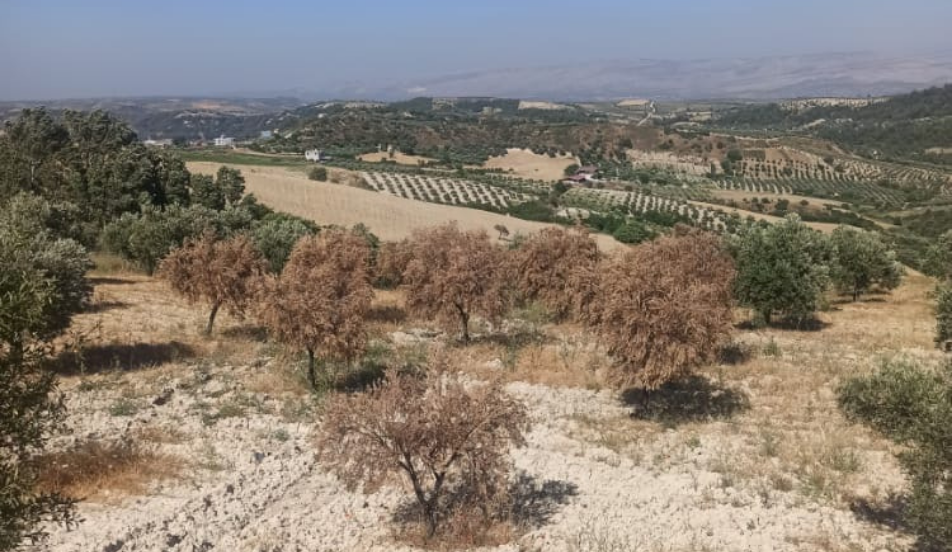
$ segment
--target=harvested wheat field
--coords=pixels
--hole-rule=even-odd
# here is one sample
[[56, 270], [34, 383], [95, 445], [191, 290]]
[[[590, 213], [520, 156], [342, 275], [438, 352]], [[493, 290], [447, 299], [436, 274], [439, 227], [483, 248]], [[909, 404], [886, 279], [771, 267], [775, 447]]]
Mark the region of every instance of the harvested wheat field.
[[[456, 220], [462, 229], [482, 229], [494, 235], [494, 226], [503, 224], [512, 234], [534, 232], [549, 225], [478, 210], [436, 204], [400, 198], [346, 185], [311, 181], [301, 173], [281, 168], [263, 167], [241, 167], [246, 180], [246, 190], [273, 208], [313, 220], [321, 224], [332, 224], [346, 226], [363, 223], [383, 240], [398, 240], [409, 236], [415, 229]], [[197, 162], [188, 164], [189, 171], [212, 174], [222, 165], [216, 163]], [[600, 248], [610, 250], [622, 246], [609, 236], [596, 235]], [[346, 172], [335, 168], [331, 173], [342, 173]], [[349, 175], [341, 175], [344, 180]]]
[[[503, 378], [506, 392], [526, 404], [532, 425], [525, 447], [513, 449], [513, 525], [504, 532], [510, 543], [482, 550], [531, 551], [870, 551], [907, 549], [913, 538], [879, 519], [891, 494], [905, 489], [890, 443], [843, 419], [835, 403], [834, 389], [844, 378], [871, 370], [883, 359], [906, 355], [930, 361], [939, 358], [931, 345], [930, 280], [914, 272], [898, 290], [856, 303], [836, 301], [813, 330], [738, 330], [731, 355], [693, 377], [655, 392], [646, 410], [639, 392], [619, 393], [607, 388], [602, 376], [608, 361], [601, 347], [577, 327], [512, 317], [510, 327], [530, 328], [533, 338], [506, 343], [476, 334], [474, 344], [447, 348], [447, 365], [473, 381]], [[299, 356], [273, 343], [253, 323], [222, 316], [212, 338], [198, 336], [208, 312], [171, 296], [164, 284], [146, 276], [115, 272], [94, 274], [95, 298], [92, 309], [76, 318], [71, 332], [82, 336], [79, 354], [63, 356], [58, 364], [69, 409], [69, 431], [56, 440], [46, 485], [64, 488], [80, 499], [81, 522], [69, 530], [54, 526], [46, 550], [61, 552], [100, 550], [359, 551], [416, 550], [394, 536], [394, 520], [409, 499], [399, 482], [369, 494], [348, 490], [315, 459], [314, 441], [324, 397], [305, 390]], [[374, 354], [399, 364], [446, 339], [427, 322], [406, 317], [401, 291], [377, 291], [371, 330]], [[296, 179], [263, 171], [248, 174], [253, 191], [298, 189]]]
[[386, 151], [377, 152], [364, 154], [359, 156], [360, 161], [373, 162], [392, 161], [399, 164], [415, 166], [434, 161], [433, 159], [426, 157], [414, 155], [410, 155], [397, 151], [390, 153]]
[[554, 157], [535, 153], [529, 150], [509, 148], [505, 155], [490, 158], [482, 167], [490, 169], [502, 169], [518, 177], [537, 180], [556, 181], [564, 178], [566, 166], [580, 163], [576, 157], [569, 155], [565, 155]]

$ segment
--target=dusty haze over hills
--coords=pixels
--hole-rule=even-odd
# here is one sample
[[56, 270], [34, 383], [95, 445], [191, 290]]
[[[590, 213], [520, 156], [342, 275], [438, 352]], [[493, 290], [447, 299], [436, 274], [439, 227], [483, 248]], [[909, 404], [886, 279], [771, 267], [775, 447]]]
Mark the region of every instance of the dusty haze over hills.
[[395, 99], [421, 95], [486, 95], [579, 100], [636, 96], [667, 98], [764, 97], [835, 94], [858, 95], [902, 92], [952, 80], [952, 42], [947, 38], [952, 5], [948, 0], [865, 1], [861, 0], [803, 0], [765, 3], [748, 0], [680, 0], [665, 2], [642, 0], [482, 0], [478, 2], [316, 2], [277, 0], [264, 4], [244, 2], [165, 0], [159, 6], [115, 0], [88, 2], [4, 0], [0, 6], [0, 101], [152, 96], [253, 97], [295, 96], [307, 100], [343, 98]]
[[623, 60], [540, 67], [503, 69], [453, 74], [403, 82], [383, 88], [361, 87], [343, 88], [326, 92], [341, 97], [374, 97], [385, 99], [413, 96], [485, 96], [571, 100], [613, 99], [637, 96], [678, 99], [733, 98], [765, 99], [808, 96], [854, 96], [894, 94], [952, 81], [952, 51], [919, 56], [891, 56], [869, 53], [846, 53], [752, 58], [704, 59], [682, 61], [650, 59]]

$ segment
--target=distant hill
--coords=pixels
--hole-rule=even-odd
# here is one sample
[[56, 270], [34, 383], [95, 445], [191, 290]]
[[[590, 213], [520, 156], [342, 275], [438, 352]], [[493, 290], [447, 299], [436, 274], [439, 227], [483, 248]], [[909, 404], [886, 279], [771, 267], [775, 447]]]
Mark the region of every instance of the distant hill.
[[871, 101], [867, 104], [816, 106], [800, 109], [791, 109], [776, 103], [740, 107], [720, 114], [714, 122], [715, 126], [737, 130], [768, 130], [807, 133], [831, 140], [858, 153], [871, 157], [921, 160], [942, 163], [952, 162], [952, 83], [947, 85], [895, 96], [882, 101]]
[[55, 113], [68, 109], [86, 111], [97, 109], [107, 111], [126, 121], [138, 134], [141, 139], [152, 138], [156, 139], [171, 138], [192, 139], [203, 136], [209, 140], [222, 134], [242, 138], [256, 137], [261, 130], [272, 129], [290, 124], [285, 118], [288, 112], [302, 105], [302, 101], [295, 98], [282, 97], [272, 98], [211, 98], [148, 97], [144, 98], [104, 98], [42, 101], [0, 102], [0, 122], [14, 118], [23, 108], [45, 106]]
[[487, 70], [406, 80], [386, 86], [362, 83], [358, 86], [324, 90], [325, 95], [332, 97], [372, 97], [380, 99], [396, 99], [417, 96], [486, 96], [545, 99], [559, 101], [584, 101], [639, 97], [658, 99], [773, 99], [799, 97], [889, 95], [941, 84], [952, 81], [952, 51], [919, 56], [890, 56], [868, 53], [825, 54], [775, 57], [681, 60], [639, 59], [552, 66]]

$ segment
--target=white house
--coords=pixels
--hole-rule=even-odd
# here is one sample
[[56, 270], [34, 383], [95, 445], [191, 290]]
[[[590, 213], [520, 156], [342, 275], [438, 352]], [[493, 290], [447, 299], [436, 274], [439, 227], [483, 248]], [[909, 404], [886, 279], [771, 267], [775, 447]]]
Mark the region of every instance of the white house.
[[217, 147], [233, 147], [235, 140], [233, 137], [227, 137], [223, 135], [219, 137], [214, 139], [214, 145]]
[[148, 139], [143, 142], [143, 144], [148, 147], [163, 148], [172, 147], [173, 143], [172, 139], [164, 139], [156, 140], [152, 139]]
[[317, 162], [321, 162], [326, 161], [327, 157], [321, 149], [312, 149], [310, 150], [306, 150], [304, 155], [307, 161]]

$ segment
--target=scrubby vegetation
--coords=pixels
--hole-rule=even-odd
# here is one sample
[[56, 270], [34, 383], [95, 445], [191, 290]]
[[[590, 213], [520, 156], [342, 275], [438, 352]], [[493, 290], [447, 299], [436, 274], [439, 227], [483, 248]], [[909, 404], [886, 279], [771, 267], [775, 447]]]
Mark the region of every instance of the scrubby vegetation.
[[586, 290], [593, 285], [598, 272], [600, 257], [596, 242], [581, 228], [566, 230], [553, 228], [543, 230], [531, 236], [519, 245], [515, 253], [515, 273], [522, 300], [527, 302], [540, 301], [556, 318], [578, 317], [587, 304]]
[[734, 284], [736, 296], [740, 304], [752, 308], [763, 323], [770, 323], [775, 313], [797, 320], [809, 318], [818, 308], [822, 299], [822, 294], [829, 282], [828, 258], [829, 252], [821, 235], [807, 227], [795, 215], [787, 218], [784, 222], [772, 225], [751, 225], [742, 230], [732, 244], [737, 267], [737, 278]]
[[688, 231], [682, 235], [662, 238], [636, 247], [600, 270], [598, 288], [587, 316], [588, 321], [602, 338], [616, 363], [615, 379], [620, 388], [639, 387], [649, 391], [657, 389], [667, 382], [685, 377], [693, 368], [713, 361], [718, 350], [730, 337], [732, 326], [732, 302], [731, 288], [734, 272], [732, 259], [716, 237]]
[[[692, 483], [707, 505], [727, 497], [746, 508], [771, 507], [780, 495], [797, 491], [797, 501], [841, 506], [868, 459], [833, 404], [833, 384], [866, 359], [858, 346], [839, 355], [810, 351], [810, 338], [776, 321], [822, 331], [836, 313], [818, 313], [832, 303], [854, 315], [885, 300], [837, 301], [831, 290], [859, 299], [900, 286], [899, 236], [940, 236], [921, 247], [928, 272], [946, 281], [952, 272], [950, 239], [938, 229], [945, 215], [904, 216], [887, 234], [860, 209], [793, 205], [787, 199], [755, 200], [758, 212], [788, 217], [778, 222], [746, 220], [705, 203], [703, 194], [736, 190], [724, 174], [689, 175], [644, 168], [632, 169], [633, 181], [595, 181], [591, 187], [529, 183], [464, 167], [513, 144], [556, 156], [578, 146], [582, 161], [632, 166], [624, 153], [638, 142], [667, 151], [706, 145], [737, 179], [767, 162], [739, 140], [611, 124], [577, 107], [553, 114], [520, 109], [510, 101], [468, 99], [446, 107], [437, 100], [421, 99], [358, 111], [327, 107], [334, 116], [302, 122], [295, 136], [273, 140], [275, 150], [316, 145], [347, 154], [386, 144], [439, 159], [436, 165], [365, 174], [366, 185], [394, 195], [500, 211], [522, 218], [564, 224], [524, 236], [498, 223], [493, 234], [447, 225], [419, 230], [405, 241], [381, 242], [367, 227], [334, 228], [273, 211], [245, 193], [243, 173], [224, 166], [214, 176], [192, 175], [176, 156], [144, 149], [126, 127], [106, 114], [67, 114], [58, 120], [45, 111], [27, 111], [0, 136], [0, 388], [0, 550], [43, 535], [47, 521], [70, 521], [71, 501], [38, 484], [40, 470], [66, 480], [64, 457], [110, 449], [72, 438], [38, 461], [64, 414], [52, 371], [73, 357], [54, 353], [77, 314], [90, 307], [90, 248], [111, 252], [145, 273], [157, 272], [170, 302], [204, 304], [209, 335], [220, 308], [229, 312], [216, 334], [191, 343], [104, 343], [76, 358], [118, 379], [133, 366], [149, 371], [163, 359], [199, 357], [173, 380], [154, 374], [157, 397], [126, 389], [101, 409], [130, 429], [171, 401], [209, 382], [210, 365], [231, 371], [191, 407], [203, 427], [229, 428], [229, 422], [253, 411], [270, 419], [254, 428], [274, 444], [292, 440], [281, 418], [318, 433], [318, 463], [302, 469], [330, 470], [348, 487], [373, 492], [396, 477], [412, 489], [413, 508], [396, 508], [395, 522], [431, 546], [496, 544], [488, 534], [522, 535], [526, 509], [545, 521], [552, 514], [514, 494], [522, 476], [512, 467], [563, 454], [568, 462], [601, 462], [614, 478], [629, 476], [633, 465], [657, 473], [681, 454], [718, 481]], [[839, 389], [840, 405], [849, 418], [868, 424], [906, 447], [900, 459], [911, 480], [907, 518], [924, 545], [940, 548], [949, 540], [949, 373], [924, 363], [887, 363], [878, 373], [850, 380]], [[868, 201], [897, 205], [910, 198], [909, 191], [823, 176], [824, 181]], [[712, 436], [702, 430], [704, 421], [732, 416], [748, 407], [745, 391], [754, 388], [769, 419], [731, 423], [729, 432]], [[943, 348], [952, 338], [952, 294], [945, 282], [936, 291], [936, 342]], [[237, 390], [238, 372], [251, 356], [260, 394]], [[516, 449], [550, 433], [563, 443], [521, 458]], [[640, 389], [657, 418], [632, 416], [630, 395]], [[827, 236], [804, 223], [810, 217], [868, 228], [838, 228]], [[584, 227], [614, 235], [618, 251], [601, 251]], [[755, 333], [735, 324], [736, 303], [755, 311]], [[106, 392], [113, 381], [84, 379], [70, 393]], [[819, 425], [830, 434], [817, 452], [799, 445]], [[742, 477], [756, 478], [756, 499], [743, 504]], [[256, 469], [266, 470], [270, 448], [251, 453]], [[665, 444], [647, 457], [634, 449], [652, 439]], [[224, 470], [212, 450], [194, 464]], [[796, 169], [839, 175], [833, 158], [822, 167]], [[178, 318], [165, 338], [181, 337], [187, 324]], [[293, 442], [296, 466], [310, 437]], [[437, 347], [444, 354], [432, 364], [420, 359]], [[933, 341], [916, 322], [917, 345]], [[96, 300], [102, 314], [122, 303]], [[530, 416], [545, 428], [528, 436]], [[836, 327], [847, 342], [860, 332]], [[687, 420], [690, 436], [673, 430]], [[558, 425], [543, 419], [558, 409]], [[758, 193], [790, 194], [781, 187]]]
[[317, 387], [316, 360], [353, 362], [366, 345], [365, 317], [370, 305], [372, 290], [370, 282], [370, 250], [365, 240], [355, 233], [341, 230], [328, 230], [317, 236], [305, 237], [298, 241], [281, 273], [265, 279], [258, 304], [258, 318], [280, 342], [305, 350], [308, 356], [308, 378], [312, 387]]
[[910, 361], [887, 362], [876, 374], [851, 380], [839, 390], [839, 403], [849, 417], [866, 424], [908, 448], [898, 458], [911, 480], [911, 491], [904, 517], [919, 536], [921, 548], [925, 550], [949, 551], [952, 540], [952, 449], [949, 445], [952, 441], [952, 364], [934, 368], [925, 367]]
[[469, 232], [460, 230], [454, 223], [445, 226], [419, 231], [410, 239], [411, 254], [402, 278], [407, 294], [407, 306], [410, 311], [437, 320], [447, 329], [456, 328], [464, 343], [470, 340], [470, 321], [474, 314], [496, 322], [509, 306], [509, 295], [506, 290], [509, 268], [502, 249], [493, 244], [486, 232]]
[[839, 227], [833, 231], [830, 237], [833, 258], [831, 274], [832, 281], [840, 292], [851, 294], [854, 301], [875, 285], [885, 290], [894, 289], [899, 285], [904, 270], [896, 259], [894, 254], [877, 234], [845, 227]]
[[201, 237], [187, 241], [183, 247], [173, 250], [162, 261], [159, 270], [160, 277], [168, 281], [172, 290], [184, 296], [191, 302], [204, 302], [210, 304], [211, 310], [205, 331], [210, 336], [218, 310], [223, 307], [234, 316], [243, 317], [253, 297], [253, 289], [266, 270], [265, 262], [251, 240], [244, 234], [220, 241], [212, 230], [207, 230]]
[[[474, 387], [441, 369], [431, 369], [424, 375], [392, 373], [366, 393], [334, 398], [327, 407], [318, 445], [322, 461], [352, 488], [360, 487], [366, 492], [373, 492], [397, 473], [412, 489], [418, 510], [417, 519], [425, 528], [426, 539], [432, 539], [441, 529], [464, 530], [476, 535], [483, 533], [492, 522], [504, 521], [511, 511], [508, 494], [510, 467], [508, 448], [526, 443], [523, 434], [530, 426], [524, 406], [507, 395], [498, 383]], [[471, 519], [474, 515], [480, 520], [474, 527]]]

